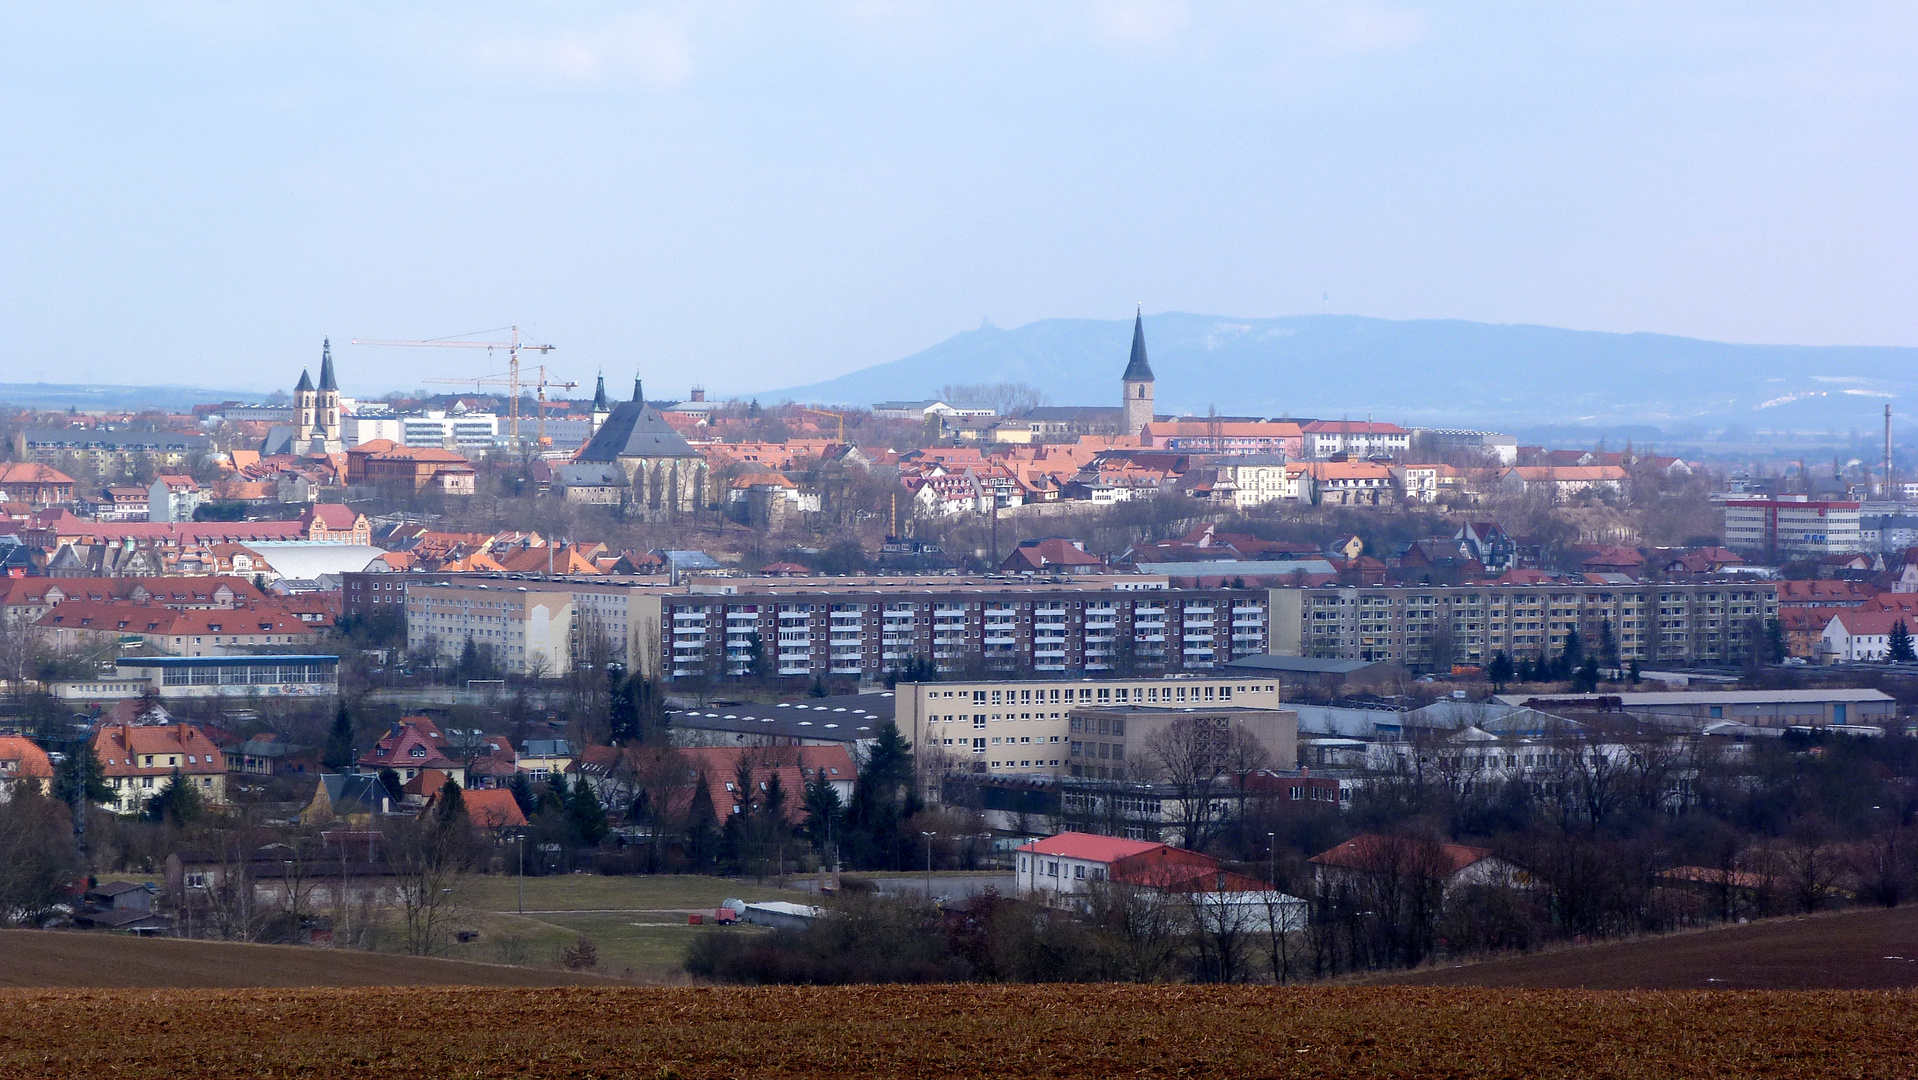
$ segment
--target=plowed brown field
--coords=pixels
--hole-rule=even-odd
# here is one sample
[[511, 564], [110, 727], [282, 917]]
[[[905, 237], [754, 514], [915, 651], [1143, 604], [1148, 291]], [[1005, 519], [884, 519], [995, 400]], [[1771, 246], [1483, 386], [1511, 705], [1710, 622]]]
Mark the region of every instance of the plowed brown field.
[[1382, 1076], [1639, 1078], [1804, 1076], [1891, 1077], [1918, 1075], [1918, 997], [1900, 992], [1813, 993], [1500, 991], [1360, 988], [1298, 989], [1071, 986], [500, 990], [0, 991], [0, 1077], [168, 1078], [283, 1077], [821, 1077], [867, 1075], [911, 1078], [1181, 1076], [1230, 1078]]
[[1398, 973], [1366, 980], [1375, 985], [1464, 986], [1500, 988], [1639, 989], [1918, 989], [1918, 905], [1889, 909], [1864, 909], [1807, 917], [1782, 919], [1625, 942], [1599, 944], [1469, 964]]

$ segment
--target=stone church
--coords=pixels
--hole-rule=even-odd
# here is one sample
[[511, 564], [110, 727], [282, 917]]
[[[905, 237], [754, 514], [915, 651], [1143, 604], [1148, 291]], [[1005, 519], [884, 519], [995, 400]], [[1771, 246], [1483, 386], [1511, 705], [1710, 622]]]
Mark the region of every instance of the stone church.
[[628, 479], [627, 507], [654, 520], [698, 509], [703, 503], [708, 479], [705, 459], [644, 400], [642, 384], [636, 378], [633, 399], [611, 407], [575, 461], [582, 464], [616, 465]]

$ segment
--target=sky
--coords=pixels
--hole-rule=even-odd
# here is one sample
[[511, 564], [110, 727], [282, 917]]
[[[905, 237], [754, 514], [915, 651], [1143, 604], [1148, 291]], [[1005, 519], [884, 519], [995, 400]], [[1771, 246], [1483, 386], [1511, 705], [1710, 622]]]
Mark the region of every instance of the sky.
[[0, 381], [163, 383], [252, 390], [290, 387], [330, 335], [344, 390], [366, 396], [504, 367], [481, 351], [350, 346], [351, 337], [437, 338], [517, 324], [562, 378], [623, 384], [638, 372], [669, 396], [697, 382], [721, 395], [803, 384], [912, 353], [987, 320], [1009, 327], [1048, 317], [1127, 318], [1135, 308], [1248, 317], [1325, 312], [1662, 332], [1737, 342], [1918, 345], [1918, 5], [1908, 3], [1509, 2], [1406, 4], [1370, 0], [927, 2], [896, 0], [677, 3], [27, 2], [0, 0], [9, 63], [0, 68]]

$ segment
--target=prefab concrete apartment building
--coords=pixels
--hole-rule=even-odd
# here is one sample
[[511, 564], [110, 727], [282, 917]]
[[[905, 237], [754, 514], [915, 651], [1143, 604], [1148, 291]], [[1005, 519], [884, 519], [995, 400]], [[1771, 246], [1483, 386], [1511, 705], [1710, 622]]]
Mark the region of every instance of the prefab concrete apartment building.
[[1444, 669], [1458, 663], [1483, 664], [1501, 651], [1514, 658], [1563, 652], [1568, 632], [1576, 628], [1588, 653], [1595, 653], [1608, 623], [1621, 660], [1685, 663], [1738, 663], [1762, 636], [1765, 621], [1778, 616], [1778, 588], [1775, 582], [1731, 580], [1688, 584], [1572, 584], [1283, 588], [1271, 590], [1272, 654], [1398, 662], [1417, 669]]
[[1264, 654], [1268, 647], [1268, 592], [1261, 589], [1169, 589], [1163, 575], [1114, 575], [1079, 581], [1025, 583], [990, 579], [887, 577], [818, 579], [706, 578], [679, 585], [622, 582], [616, 578], [461, 575], [405, 583], [404, 601], [409, 647], [457, 657], [468, 638], [491, 649], [505, 670], [523, 674], [531, 663], [560, 675], [585, 654], [596, 630], [617, 658], [647, 676], [672, 680], [758, 673], [792, 677], [837, 676], [876, 680], [916, 657], [928, 659], [943, 673], [1030, 677], [1207, 671], [1236, 657]]
[[785, 578], [706, 578], [679, 585], [596, 576], [382, 575], [378, 584], [401, 580], [410, 647], [454, 658], [469, 638], [490, 648], [504, 670], [525, 674], [530, 663], [561, 675], [603, 643], [609, 658], [666, 681], [748, 674], [876, 680], [916, 657], [929, 659], [944, 676], [987, 679], [1206, 673], [1235, 658], [1266, 654], [1393, 662], [1424, 670], [1485, 662], [1500, 651], [1515, 657], [1561, 652], [1573, 627], [1594, 653], [1608, 624], [1622, 662], [1736, 663], [1779, 610], [1776, 582], [1736, 580], [1680, 584], [1658, 583], [1170, 589], [1163, 575], [1101, 575], [1077, 581], [1027, 582], [947, 577]]

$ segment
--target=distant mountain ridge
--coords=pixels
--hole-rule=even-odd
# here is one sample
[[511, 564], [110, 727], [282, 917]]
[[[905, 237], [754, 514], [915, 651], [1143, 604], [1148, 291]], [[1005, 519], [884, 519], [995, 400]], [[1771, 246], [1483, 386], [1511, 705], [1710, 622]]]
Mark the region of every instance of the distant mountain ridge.
[[[1624, 334], [1449, 320], [1389, 320], [1343, 315], [1310, 315], [1252, 319], [1165, 312], [1143, 320], [1159, 412], [1243, 415], [1371, 418], [1411, 425], [1525, 427], [1556, 424], [1598, 428], [1651, 425], [1670, 431], [1875, 429], [1885, 405], [1918, 393], [1918, 347], [1742, 345], [1647, 333]], [[1058, 404], [1116, 405], [1130, 340], [1131, 320], [1048, 319], [1010, 330], [982, 325], [907, 357], [830, 379], [758, 395], [762, 401], [792, 400], [866, 406], [879, 400], [931, 398], [947, 383], [1026, 382]]]
[[112, 411], [154, 409], [183, 412], [194, 405], [234, 400], [253, 403], [265, 397], [262, 393], [170, 385], [146, 386], [102, 384], [0, 383], [0, 402], [19, 407], [51, 410], [73, 408], [82, 411]]

